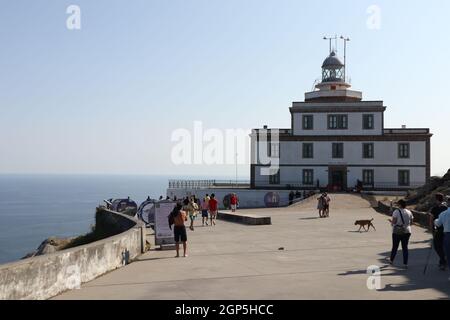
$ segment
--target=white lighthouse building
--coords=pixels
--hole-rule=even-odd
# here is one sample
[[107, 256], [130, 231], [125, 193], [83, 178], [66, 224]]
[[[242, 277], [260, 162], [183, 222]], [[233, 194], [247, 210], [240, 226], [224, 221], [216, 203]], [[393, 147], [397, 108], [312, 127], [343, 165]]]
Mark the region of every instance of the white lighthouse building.
[[428, 129], [416, 129], [403, 127], [396, 129], [384, 128], [384, 119], [386, 108], [382, 101], [363, 101], [361, 91], [351, 90], [351, 85], [345, 80], [345, 66], [333, 50], [322, 64], [322, 79], [314, 91], [305, 93], [304, 102], [294, 102], [289, 110], [291, 117], [291, 127], [287, 129], [253, 129], [251, 136], [251, 154], [252, 160], [250, 176], [251, 189], [308, 189], [327, 188], [331, 191], [345, 191], [353, 188], [359, 183], [365, 190], [390, 190], [401, 191], [423, 185], [430, 177], [430, 139], [432, 135]]

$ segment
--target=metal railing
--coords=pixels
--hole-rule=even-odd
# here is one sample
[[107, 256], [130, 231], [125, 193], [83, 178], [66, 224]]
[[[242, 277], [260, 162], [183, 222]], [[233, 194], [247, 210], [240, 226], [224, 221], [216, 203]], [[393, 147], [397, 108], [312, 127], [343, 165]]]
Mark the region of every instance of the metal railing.
[[410, 182], [409, 184], [405, 185], [401, 185], [397, 182], [382, 182], [384, 183], [364, 184], [363, 183], [363, 188], [366, 189], [393, 189], [398, 188], [411, 189], [415, 189], [423, 186], [425, 182]]
[[[255, 186], [258, 188], [264, 187], [265, 188], [281, 188], [293, 190], [298, 189], [332, 189], [335, 187], [340, 187], [340, 184], [332, 185], [323, 185], [325, 184], [315, 182], [314, 184], [306, 184], [296, 181], [282, 181], [277, 184], [272, 184], [267, 181], [255, 181]], [[372, 184], [363, 184], [363, 189], [415, 189], [420, 187], [424, 185], [424, 182], [411, 182], [407, 185], [401, 185], [397, 182], [376, 182]], [[348, 184], [344, 189], [352, 189], [357, 187], [356, 185]]]
[[[219, 188], [250, 188], [251, 184], [249, 180], [214, 180], [169, 180], [169, 189], [196, 189]], [[298, 181], [281, 181], [280, 183], [272, 184], [267, 181], [255, 181], [254, 183], [256, 188], [270, 188], [295, 190], [298, 189], [329, 189], [338, 186], [318, 184], [316, 180], [313, 184], [305, 184]], [[397, 182], [376, 182], [373, 184], [363, 184], [363, 190], [378, 189], [415, 189], [424, 185], [424, 182], [411, 182], [407, 185], [401, 185]], [[348, 184], [344, 189], [351, 189], [356, 188], [356, 185], [352, 185]]]
[[272, 130], [277, 130], [279, 134], [285, 135], [289, 135], [293, 132], [292, 131], [291, 129], [283, 129], [273, 128], [269, 128], [267, 129], [253, 129], [252, 132], [254, 134], [259, 134], [260, 131], [266, 130], [268, 134], [272, 132]]
[[397, 128], [393, 129], [383, 129], [384, 134], [429, 134], [430, 130], [425, 128]]
[[228, 188], [226, 187], [235, 188], [250, 188], [250, 181], [246, 180], [217, 180], [169, 180], [169, 189], [193, 189], [216, 188]]

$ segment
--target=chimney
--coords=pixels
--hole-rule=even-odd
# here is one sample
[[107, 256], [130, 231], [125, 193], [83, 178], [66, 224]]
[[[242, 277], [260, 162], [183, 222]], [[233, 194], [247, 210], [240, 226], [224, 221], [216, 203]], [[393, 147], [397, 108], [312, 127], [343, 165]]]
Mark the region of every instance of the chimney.
[[265, 124], [263, 127], [264, 130], [267, 130], [268, 128], [267, 124], [266, 126]]
[[402, 129], [406, 129], [406, 125], [402, 125]]

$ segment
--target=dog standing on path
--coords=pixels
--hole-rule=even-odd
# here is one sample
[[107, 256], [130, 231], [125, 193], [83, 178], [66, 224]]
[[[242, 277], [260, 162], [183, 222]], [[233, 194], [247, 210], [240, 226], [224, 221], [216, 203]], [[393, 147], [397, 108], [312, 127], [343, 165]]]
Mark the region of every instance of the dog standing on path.
[[[376, 230], [373, 224], [374, 219], [370, 220], [360, 220], [355, 222], [355, 225], [359, 225], [360, 227], [358, 231], [361, 232], [361, 229], [363, 229], [367, 232], [369, 232], [371, 226], [376, 232]], [[367, 226], [367, 230], [366, 228]]]

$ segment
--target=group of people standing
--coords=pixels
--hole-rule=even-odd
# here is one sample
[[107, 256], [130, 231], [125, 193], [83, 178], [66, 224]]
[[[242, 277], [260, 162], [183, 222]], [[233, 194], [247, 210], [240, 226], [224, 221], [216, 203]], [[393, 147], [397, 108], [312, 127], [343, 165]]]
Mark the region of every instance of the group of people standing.
[[218, 209], [218, 201], [217, 201], [214, 193], [210, 197], [207, 193], [201, 202], [196, 196], [186, 197], [182, 202], [178, 202], [169, 216], [169, 226], [174, 225], [174, 238], [176, 245], [176, 257], [180, 257], [179, 253], [180, 241], [183, 245], [183, 256], [187, 258], [187, 233], [185, 223], [189, 218], [190, 222], [189, 229], [194, 232], [194, 222], [200, 210], [201, 210], [202, 220], [202, 226], [208, 225], [208, 215], [210, 219], [210, 226], [216, 225], [216, 221]]
[[[439, 269], [443, 271], [450, 267], [450, 210], [448, 201], [446, 202], [443, 194], [437, 193], [435, 196], [435, 204], [431, 209], [429, 213], [429, 227], [433, 235], [433, 247], [439, 258]], [[408, 266], [409, 251], [408, 246], [412, 231], [413, 215], [406, 207], [406, 203], [403, 199], [398, 201], [399, 208], [393, 212], [391, 221], [392, 227], [392, 248], [389, 260], [390, 264], [393, 264], [396, 256], [399, 245], [401, 244], [403, 256], [403, 264], [406, 269]]]
[[208, 216], [210, 219], [210, 225], [212, 226], [216, 224], [216, 220], [218, 208], [218, 202], [216, 199], [215, 194], [211, 194], [211, 196], [208, 194], [201, 200], [194, 195], [190, 197], [186, 197], [183, 201], [182, 209], [188, 214], [190, 220], [190, 224], [189, 229], [194, 232], [194, 222], [201, 209], [202, 222], [202, 226], [208, 225]]
[[320, 197], [317, 198], [318, 203], [317, 208], [319, 212], [319, 217], [322, 218], [328, 218], [329, 216], [330, 208], [330, 204], [331, 200], [327, 193], [322, 193]]

